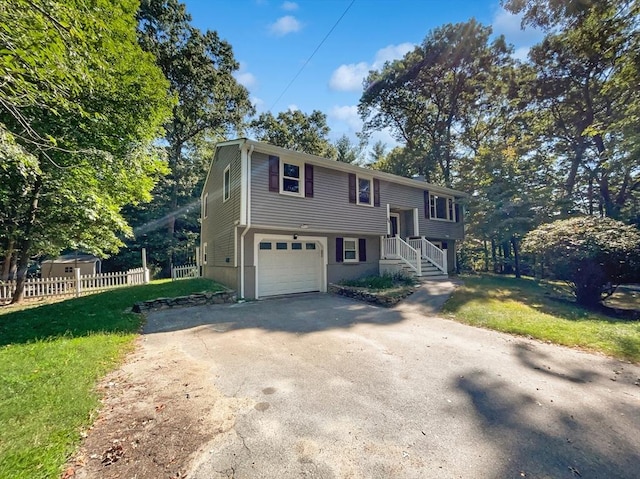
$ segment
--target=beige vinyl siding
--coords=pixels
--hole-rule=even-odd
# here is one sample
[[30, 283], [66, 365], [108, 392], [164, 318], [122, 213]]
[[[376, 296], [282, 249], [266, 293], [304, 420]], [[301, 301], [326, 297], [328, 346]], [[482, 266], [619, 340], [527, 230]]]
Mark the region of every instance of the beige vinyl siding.
[[[408, 208], [418, 208], [419, 230], [420, 234], [428, 238], [441, 239], [462, 239], [464, 235], [464, 231], [462, 219], [458, 222], [454, 222], [430, 219], [425, 217], [424, 190], [420, 188], [412, 188], [407, 186], [381, 181], [381, 203], [386, 206], [387, 202], [392, 209], [397, 208], [401, 209]], [[401, 229], [403, 234], [408, 233], [407, 236], [413, 236], [413, 232], [406, 229], [408, 226], [413, 224], [412, 216], [405, 214], [401, 215], [401, 221], [404, 220]], [[462, 206], [458, 209], [462, 212]]]
[[[217, 149], [211, 165], [209, 174], [204, 189], [208, 202], [207, 209], [208, 213], [207, 218], [202, 218], [201, 243], [207, 243], [208, 251], [208, 259], [207, 264], [203, 265], [205, 276], [213, 278], [213, 273], [206, 270], [216, 267], [234, 267], [235, 247], [234, 243], [235, 233], [235, 223], [240, 217], [241, 185], [241, 154], [239, 145], [229, 145]], [[230, 197], [225, 203], [223, 200], [223, 193], [224, 171], [230, 164]], [[230, 278], [234, 273], [226, 271], [224, 275]]]
[[[320, 231], [385, 235], [387, 230], [386, 205], [403, 210], [419, 209], [419, 233], [431, 238], [452, 239], [463, 239], [463, 222], [456, 223], [425, 218], [424, 190], [380, 180], [380, 207], [358, 205], [349, 202], [348, 177], [347, 173], [314, 165], [314, 198], [295, 197], [268, 191], [268, 155], [254, 151], [252, 156], [251, 195], [251, 223], [255, 225], [297, 229], [304, 223], [309, 231]], [[402, 230], [403, 236], [413, 235], [412, 226], [413, 220], [412, 213], [403, 213]]]
[[284, 228], [299, 229], [302, 224], [306, 224], [309, 231], [359, 232], [365, 234], [386, 234], [386, 207], [363, 206], [349, 203], [348, 176], [345, 172], [337, 171], [314, 165], [314, 197], [310, 198], [289, 196], [268, 190], [268, 155], [254, 151], [252, 156], [251, 191], [251, 224]]

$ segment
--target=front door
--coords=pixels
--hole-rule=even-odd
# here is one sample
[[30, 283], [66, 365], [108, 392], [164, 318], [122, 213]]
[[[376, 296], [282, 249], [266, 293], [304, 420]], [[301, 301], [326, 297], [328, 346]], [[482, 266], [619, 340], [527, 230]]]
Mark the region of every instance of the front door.
[[390, 229], [390, 233], [392, 237], [397, 236], [400, 234], [400, 215], [397, 213], [390, 213], [389, 216], [390, 224], [391, 228]]

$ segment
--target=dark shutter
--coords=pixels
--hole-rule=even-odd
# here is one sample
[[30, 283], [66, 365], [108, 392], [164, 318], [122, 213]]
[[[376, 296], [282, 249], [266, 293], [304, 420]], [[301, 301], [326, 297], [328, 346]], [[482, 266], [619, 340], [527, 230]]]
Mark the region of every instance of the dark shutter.
[[349, 202], [352, 203], [356, 203], [356, 175], [351, 173], [349, 173], [349, 179], [348, 177], [349, 185]]
[[461, 216], [460, 216], [462, 209], [461, 209], [459, 204], [455, 203], [454, 202], [454, 207], [455, 221], [457, 222], [461, 222], [462, 220]]
[[365, 238], [361, 238], [357, 241], [359, 241], [359, 261], [362, 262], [366, 262], [366, 240]]
[[314, 183], [314, 178], [313, 174], [314, 172], [313, 165], [305, 164], [305, 197], [313, 198], [314, 193], [313, 189]]
[[377, 179], [373, 179], [374, 199], [374, 206], [379, 207], [380, 205], [380, 181]]
[[280, 192], [279, 177], [279, 157], [275, 156], [269, 156], [269, 191], [276, 192]]
[[445, 241], [441, 242], [441, 243], [442, 248], [440, 249], [444, 250], [448, 249], [448, 245], [447, 242], [443, 242]]
[[430, 218], [430, 208], [429, 195], [429, 191], [424, 191], [424, 202], [425, 214], [425, 218]]
[[336, 262], [340, 263], [344, 261], [343, 238], [339, 237], [337, 238], [336, 239]]

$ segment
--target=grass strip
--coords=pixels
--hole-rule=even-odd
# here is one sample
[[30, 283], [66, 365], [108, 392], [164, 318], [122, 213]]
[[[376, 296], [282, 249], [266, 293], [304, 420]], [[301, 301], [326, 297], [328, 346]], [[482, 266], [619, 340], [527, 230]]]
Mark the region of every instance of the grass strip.
[[640, 362], [640, 322], [613, 318], [580, 307], [574, 303], [560, 296], [557, 288], [552, 285], [525, 278], [503, 277], [488, 275], [463, 276], [464, 285], [459, 287], [444, 307], [443, 311], [448, 317], [467, 324], [530, 337], [563, 345], [599, 352], [625, 360]]
[[222, 287], [204, 278], [178, 281], [158, 281], [148, 285], [125, 288], [49, 304], [30, 304], [0, 307], [0, 477], [16, 479], [53, 479], [60, 475], [62, 466], [79, 444], [81, 431], [90, 424], [99, 405], [99, 397], [95, 389], [96, 384], [106, 373], [115, 368], [132, 348], [143, 317], [124, 311], [136, 302], [161, 297], [175, 297], [202, 291], [217, 291]]

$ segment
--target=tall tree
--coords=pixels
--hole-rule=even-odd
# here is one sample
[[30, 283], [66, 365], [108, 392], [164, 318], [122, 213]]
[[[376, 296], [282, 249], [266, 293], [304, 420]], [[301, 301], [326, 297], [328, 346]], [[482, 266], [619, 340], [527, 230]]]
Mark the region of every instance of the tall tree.
[[630, 205], [636, 204], [640, 195], [640, 169], [637, 162], [637, 152], [640, 148], [637, 115], [640, 110], [640, 71], [637, 53], [640, 48], [640, 32], [638, 28], [640, 5], [637, 1], [619, 0], [586, 0], [579, 2], [561, 2], [554, 0], [511, 0], [504, 5], [511, 11], [524, 14], [524, 22], [547, 29], [548, 33], [542, 43], [532, 48], [530, 56], [537, 75], [534, 84], [536, 108], [549, 119], [545, 135], [560, 161], [558, 165], [564, 176], [562, 209], [565, 214], [581, 209], [584, 213], [631, 219]]
[[148, 200], [157, 176], [164, 171], [163, 163], [151, 143], [160, 132], [171, 105], [166, 82], [150, 55], [142, 51], [136, 41], [135, 0], [114, 1], [106, 0], [75, 1], [39, 0], [11, 0], [0, 5], [0, 37], [5, 48], [1, 63], [3, 82], [0, 86], [0, 176], [3, 212], [0, 216], [0, 242], [6, 257], [15, 256], [18, 272], [14, 302], [22, 300], [25, 275], [31, 257], [42, 253], [56, 254], [66, 248], [82, 249], [103, 256], [122, 246], [121, 236], [131, 232], [121, 213], [123, 205]]
[[358, 162], [362, 152], [362, 147], [359, 145], [354, 145], [346, 134], [344, 134], [335, 142], [334, 146], [336, 153], [336, 160], [340, 162], [351, 163], [356, 163]]
[[437, 28], [430, 33], [421, 44], [403, 58], [387, 64], [379, 71], [371, 72], [365, 82], [365, 89], [359, 104], [359, 112], [365, 123], [365, 131], [389, 129], [411, 155], [420, 156], [419, 173], [425, 176], [429, 181], [452, 185], [456, 171], [456, 163], [459, 157], [457, 133], [466, 125], [466, 119], [483, 99], [483, 89], [494, 76], [498, 67], [510, 60], [510, 51], [502, 37], [490, 42], [491, 29], [480, 24], [473, 19], [466, 23], [450, 24]]
[[330, 130], [325, 113], [315, 110], [308, 115], [298, 110], [281, 111], [275, 118], [270, 112], [260, 114], [258, 118], [250, 122], [250, 128], [253, 132], [257, 140], [264, 141], [277, 146], [333, 159], [337, 159], [337, 151], [328, 138]]
[[165, 125], [166, 154], [170, 171], [154, 191], [154, 202], [148, 212], [138, 212], [139, 222], [136, 229], [149, 230], [149, 225], [163, 226], [165, 234], [154, 228], [149, 234], [157, 235], [157, 246], [163, 251], [157, 257], [167, 271], [172, 251], [186, 244], [198, 232], [199, 193], [206, 174], [207, 160], [201, 153], [205, 144], [237, 135], [242, 130], [245, 118], [254, 111], [247, 90], [237, 82], [233, 75], [239, 66], [233, 55], [231, 44], [219, 38], [216, 32], [207, 30], [203, 32], [193, 26], [185, 5], [176, 0], [142, 0], [137, 14], [140, 46], [155, 56], [157, 63], [169, 80], [171, 92], [177, 100], [170, 120]]

